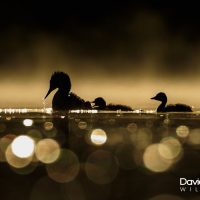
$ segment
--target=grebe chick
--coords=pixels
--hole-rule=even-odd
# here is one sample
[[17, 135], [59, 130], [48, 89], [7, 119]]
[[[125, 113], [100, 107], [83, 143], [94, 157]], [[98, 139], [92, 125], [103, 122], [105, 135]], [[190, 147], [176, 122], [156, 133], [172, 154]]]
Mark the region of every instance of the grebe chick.
[[95, 104], [93, 108], [97, 109], [98, 110], [110, 110], [115, 111], [119, 110], [126, 111], [132, 111], [134, 110], [130, 107], [125, 105], [117, 104], [110, 104], [106, 105], [106, 100], [105, 102], [104, 98], [100, 97], [96, 98], [92, 103], [94, 103]]
[[156, 100], [161, 102], [162, 103], [158, 106], [157, 111], [158, 112], [192, 112], [192, 108], [189, 106], [185, 104], [172, 104], [166, 105], [167, 103], [167, 97], [165, 93], [161, 92], [159, 93], [155, 96], [150, 99]]

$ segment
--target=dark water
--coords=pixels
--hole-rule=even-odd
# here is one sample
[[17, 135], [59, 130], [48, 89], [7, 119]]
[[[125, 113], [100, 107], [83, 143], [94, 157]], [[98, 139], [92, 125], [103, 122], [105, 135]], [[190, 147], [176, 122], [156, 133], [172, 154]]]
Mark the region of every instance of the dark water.
[[183, 185], [185, 192], [180, 192], [180, 177], [184, 183], [187, 180], [197, 180], [200, 176], [200, 113], [184, 114], [173, 113], [169, 114], [157, 114], [150, 111], [148, 112], [123, 113], [119, 112], [109, 113], [104, 112], [100, 113], [82, 113], [78, 112], [70, 113], [62, 113], [40, 112], [37, 110], [24, 110], [24, 112], [15, 112], [11, 111], [1, 112], [0, 125], [0, 185], [1, 199], [42, 200], [74, 200], [131, 199], [140, 199], [163, 200], [170, 199], [175, 200], [188, 199], [195, 200], [200, 199], [200, 186], [196, 185], [189, 186]]

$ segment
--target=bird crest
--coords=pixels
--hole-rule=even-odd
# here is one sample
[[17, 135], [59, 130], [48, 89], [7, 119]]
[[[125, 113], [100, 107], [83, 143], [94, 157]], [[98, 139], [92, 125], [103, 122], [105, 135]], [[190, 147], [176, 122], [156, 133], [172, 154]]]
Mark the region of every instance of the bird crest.
[[71, 86], [71, 82], [68, 74], [67, 74], [63, 72], [57, 71], [58, 72], [54, 72], [51, 77], [50, 82], [51, 85], [56, 88], [64, 89], [68, 89], [70, 92]]

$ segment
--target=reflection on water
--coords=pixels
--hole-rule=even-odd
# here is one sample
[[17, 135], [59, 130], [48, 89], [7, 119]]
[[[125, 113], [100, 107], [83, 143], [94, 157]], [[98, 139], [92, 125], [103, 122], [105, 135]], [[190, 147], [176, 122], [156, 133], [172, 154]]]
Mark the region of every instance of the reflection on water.
[[[188, 113], [157, 114], [151, 110], [141, 112], [141, 110], [130, 112], [101, 112], [81, 110], [61, 113], [57, 112], [53, 113], [51, 109], [46, 108], [44, 109], [0, 109], [0, 164], [4, 166], [0, 173], [2, 174], [1, 183], [4, 191], [2, 195], [6, 199], [9, 195], [11, 200], [22, 191], [19, 182], [23, 185], [24, 196], [20, 199], [38, 199], [69, 199], [72, 197], [77, 197], [77, 199], [158, 199], [163, 200], [169, 197], [171, 199], [190, 199], [200, 197], [197, 193], [181, 193], [179, 187], [179, 177], [195, 178], [199, 178], [200, 172], [200, 112]], [[8, 186], [8, 182], [13, 193], [8, 194], [4, 188]], [[40, 187], [46, 187], [46, 193], [41, 193]], [[24, 184], [28, 178], [31, 184]], [[44, 186], [43, 182], [50, 187]]]

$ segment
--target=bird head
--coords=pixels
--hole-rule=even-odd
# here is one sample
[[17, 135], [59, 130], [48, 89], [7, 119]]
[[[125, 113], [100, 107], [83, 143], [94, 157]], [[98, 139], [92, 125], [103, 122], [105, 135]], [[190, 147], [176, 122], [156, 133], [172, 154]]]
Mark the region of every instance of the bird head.
[[45, 100], [49, 94], [54, 90], [57, 88], [58, 88], [68, 93], [69, 93], [69, 92], [71, 88], [71, 82], [69, 76], [69, 75], [63, 72], [54, 72], [51, 77], [50, 82], [50, 86], [48, 91], [45, 97]]
[[163, 101], [167, 101], [167, 97], [165, 93], [164, 92], [160, 92], [155, 96], [151, 98], [151, 99], [163, 102]]
[[106, 101], [101, 97], [99, 97], [95, 99], [92, 103], [94, 103], [94, 106], [92, 107], [96, 108], [96, 107], [100, 108], [105, 109], [106, 105]]

